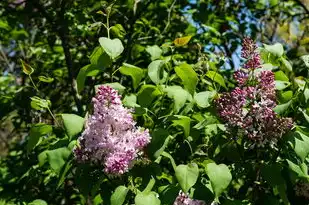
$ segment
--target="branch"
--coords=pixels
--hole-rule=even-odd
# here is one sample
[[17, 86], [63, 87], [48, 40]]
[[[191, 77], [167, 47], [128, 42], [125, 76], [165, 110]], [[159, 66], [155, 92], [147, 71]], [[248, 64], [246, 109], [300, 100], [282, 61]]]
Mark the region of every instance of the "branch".
[[[59, 21], [54, 21], [52, 17], [48, 14], [43, 6], [36, 0], [32, 0], [33, 5], [38, 9], [41, 14], [45, 17], [61, 40], [61, 42], [63, 49], [65, 57], [66, 65], [68, 69], [69, 78], [71, 86], [71, 92], [78, 110], [78, 113], [81, 114], [83, 113], [82, 104], [80, 99], [79, 98], [78, 93], [76, 87], [76, 81], [74, 77], [73, 68], [73, 64], [72, 60], [68, 41], [67, 37], [68, 33], [68, 29], [66, 24], [66, 20], [64, 16], [65, 10], [65, 1], [63, 0], [61, 3], [61, 9], [58, 16], [59, 16]], [[61, 27], [57, 26], [61, 24]]]
[[306, 14], [309, 14], [309, 11], [305, 4], [300, 0], [296, 0], [294, 1], [298, 4], [305, 10]]

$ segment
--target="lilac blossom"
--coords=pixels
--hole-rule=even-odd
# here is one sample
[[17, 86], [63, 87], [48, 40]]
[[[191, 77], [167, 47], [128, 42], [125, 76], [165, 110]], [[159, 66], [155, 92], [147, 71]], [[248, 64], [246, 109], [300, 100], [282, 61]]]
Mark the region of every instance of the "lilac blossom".
[[94, 111], [87, 121], [85, 130], [79, 138], [79, 145], [75, 148], [74, 153], [77, 160], [83, 162], [90, 162], [103, 165], [105, 173], [112, 175], [120, 175], [125, 173], [132, 167], [135, 159], [139, 156], [150, 141], [149, 131], [140, 127], [136, 127], [136, 124], [132, 117], [131, 110], [123, 107], [120, 96], [119, 96], [117, 91], [107, 86], [100, 86], [96, 95], [92, 100], [94, 107]]
[[[223, 93], [219, 99], [217, 99], [216, 104], [219, 116], [227, 123], [228, 127], [238, 131], [238, 134], [243, 134], [255, 142], [255, 144], [263, 146], [267, 143], [273, 143], [290, 129], [292, 128], [293, 123], [290, 118], [279, 118], [273, 110], [277, 104], [276, 102], [275, 83], [274, 73], [271, 71], [264, 71], [254, 70], [257, 72], [250, 72], [253, 70], [243, 69], [244, 70], [239, 70], [234, 73], [234, 77], [237, 82], [239, 87], [236, 87], [231, 93]], [[260, 57], [256, 50], [258, 48], [251, 39], [246, 38], [244, 41], [242, 51], [242, 57], [246, 59], [245, 68], [256, 69], [260, 67]], [[251, 59], [256, 58], [256, 61]]]
[[205, 201], [199, 200], [190, 199], [188, 195], [181, 191], [180, 190], [179, 194], [175, 200], [173, 204], [174, 205], [206, 205]]

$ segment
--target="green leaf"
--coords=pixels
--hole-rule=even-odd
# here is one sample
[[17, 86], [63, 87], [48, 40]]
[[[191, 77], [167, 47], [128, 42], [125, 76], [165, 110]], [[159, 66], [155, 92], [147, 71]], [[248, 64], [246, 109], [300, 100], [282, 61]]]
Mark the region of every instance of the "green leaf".
[[97, 68], [102, 70], [102, 71], [109, 67], [112, 63], [112, 59], [104, 51], [101, 47], [96, 47], [90, 57], [90, 59], [91, 65], [95, 66]]
[[307, 173], [304, 173], [300, 166], [287, 159], [286, 158], [287, 163], [288, 161], [289, 169], [295, 173], [300, 178], [308, 178], [308, 177]]
[[309, 98], [309, 89], [307, 88], [305, 88], [304, 90], [304, 94], [303, 92], [305, 99], [306, 104], [307, 103]]
[[81, 92], [84, 88], [85, 81], [87, 76], [96, 76], [98, 73], [104, 71], [91, 64], [89, 64], [80, 69], [80, 70], [77, 76], [76, 80], [77, 84], [77, 88], [78, 92]]
[[114, 39], [110, 39], [105, 37], [101, 37], [100, 39], [99, 37], [99, 42], [104, 51], [114, 60], [116, 58], [123, 52], [124, 48], [121, 41], [118, 38]]
[[303, 61], [308, 69], [309, 67], [309, 55], [305, 55], [300, 57]]
[[197, 105], [202, 108], [206, 108], [210, 106], [210, 101], [215, 97], [216, 93], [216, 91], [203, 91], [205, 92], [200, 92], [195, 94], [194, 97], [194, 99]]
[[140, 192], [142, 193], [138, 193], [135, 198], [135, 205], [160, 205], [161, 203], [159, 199], [159, 198], [156, 197], [157, 193], [155, 192], [150, 192], [146, 193]]
[[291, 83], [286, 81], [284, 81], [276, 80], [275, 82], [275, 86], [276, 90], [283, 90], [291, 85]]
[[137, 104], [137, 99], [136, 95], [132, 94], [128, 95], [126, 95], [123, 100], [123, 104], [127, 107], [132, 107], [130, 108], [139, 107], [141, 106]]
[[304, 134], [299, 131], [297, 131], [290, 135], [289, 142], [292, 147], [297, 155], [301, 160], [303, 163], [305, 159], [308, 156], [309, 152], [309, 138], [308, 136]]
[[278, 43], [273, 44], [275, 45], [270, 45], [264, 44], [264, 48], [270, 53], [278, 57], [281, 57], [283, 55], [284, 51], [282, 44]]
[[188, 44], [192, 37], [193, 36], [186, 36], [184, 37], [176, 38], [174, 41], [175, 46], [180, 47], [180, 46], [184, 46]]
[[46, 109], [49, 108], [50, 104], [51, 106], [51, 102], [48, 100], [42, 99], [36, 96], [29, 98], [31, 99], [31, 103], [30, 103], [32, 108], [38, 110]]
[[161, 54], [162, 54], [162, 50], [161, 49], [158, 45], [153, 45], [155, 46], [147, 46], [147, 48], [145, 49], [147, 53], [149, 53], [151, 57], [151, 61], [153, 61], [160, 58]]
[[227, 89], [227, 87], [226, 87], [224, 78], [217, 72], [213, 71], [209, 71], [206, 73], [207, 74], [205, 75], [213, 81], [217, 83], [223, 87]]
[[122, 25], [121, 24], [117, 24], [113, 26], [110, 28], [111, 33], [114, 35], [114, 36], [119, 38], [122, 39], [125, 37], [126, 33], [126, 32]]
[[221, 164], [217, 165], [216, 163], [208, 163], [205, 167], [206, 174], [207, 174], [210, 180], [213, 191], [217, 199], [221, 194], [229, 185], [232, 179], [232, 176], [229, 169], [225, 164]]
[[127, 187], [123, 186], [118, 186], [115, 190], [111, 197], [111, 205], [122, 205], [124, 202], [127, 194], [129, 190]]
[[22, 60], [20, 60], [22, 65], [22, 69], [25, 74], [27, 75], [31, 75], [34, 71], [34, 69], [28, 64]]
[[192, 164], [184, 165], [179, 165], [176, 167], [175, 174], [178, 181], [184, 193], [187, 193], [192, 186], [194, 186], [197, 181], [199, 174], [199, 170], [197, 164], [193, 163]]
[[29, 205], [48, 205], [45, 201], [40, 199], [37, 199], [33, 201], [28, 204]]
[[40, 123], [38, 124], [36, 124], [31, 127], [29, 134], [27, 146], [27, 152], [30, 152], [37, 144], [42, 136], [46, 135], [52, 132], [52, 126], [46, 124]]
[[188, 90], [191, 95], [195, 95], [194, 94], [198, 79], [196, 72], [193, 69], [191, 65], [185, 63], [175, 67], [175, 71], [178, 77], [181, 79], [184, 86], [186, 90]]
[[78, 134], [83, 130], [84, 124], [85, 119], [77, 115], [73, 114], [61, 114], [61, 115], [66, 132], [70, 138]]
[[173, 119], [172, 122], [173, 122], [172, 126], [178, 126], [182, 127], [183, 130], [186, 138], [189, 137], [190, 132], [190, 128], [191, 118], [190, 118], [186, 116], [176, 115], [172, 116], [176, 118], [177, 119]]
[[281, 104], [276, 106], [273, 110], [278, 114], [283, 114], [290, 106], [292, 102], [293, 101], [288, 101], [287, 103]]
[[163, 91], [167, 93], [168, 97], [174, 100], [174, 113], [178, 113], [180, 109], [184, 106], [187, 100], [190, 101], [192, 100], [192, 96], [187, 92], [189, 91], [184, 90], [182, 87], [178, 86], [168, 86], [163, 88]]
[[54, 78], [43, 76], [39, 76], [38, 79], [42, 82], [50, 83], [54, 81]]
[[292, 66], [290, 62], [284, 58], [281, 58], [281, 61], [284, 67], [285, 68], [287, 69], [285, 70], [292, 71], [293, 70]]
[[120, 72], [125, 75], [131, 76], [133, 83], [133, 87], [135, 90], [138, 86], [140, 82], [144, 76], [144, 72], [143, 69], [140, 68], [133, 65], [127, 64], [128, 63], [123, 63], [123, 64], [119, 69]]
[[148, 67], [148, 75], [152, 82], [154, 82], [156, 84], [161, 84], [165, 82], [168, 75], [168, 74], [164, 69], [164, 61], [162, 60], [158, 60], [151, 62]]
[[288, 83], [289, 79], [283, 71], [278, 71], [276, 72], [275, 73], [275, 80], [283, 81], [287, 81]]
[[158, 96], [162, 94], [158, 88], [156, 86], [152, 85], [143, 85], [139, 91], [137, 95], [138, 103], [143, 107], [149, 107], [152, 103], [154, 99]]
[[65, 147], [61, 147], [63, 148], [60, 148], [52, 150], [48, 150], [46, 153], [48, 161], [52, 169], [58, 174], [59, 174], [63, 166], [65, 165], [66, 161], [71, 153], [71, 152], [72, 151]]

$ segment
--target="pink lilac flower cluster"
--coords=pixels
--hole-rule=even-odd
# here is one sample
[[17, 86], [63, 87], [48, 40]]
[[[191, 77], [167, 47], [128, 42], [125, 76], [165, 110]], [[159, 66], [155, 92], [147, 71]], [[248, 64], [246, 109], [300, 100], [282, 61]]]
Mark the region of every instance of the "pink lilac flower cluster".
[[250, 38], [245, 38], [243, 44], [242, 53], [242, 57], [246, 59], [244, 67], [246, 69], [239, 70], [234, 73], [234, 77], [238, 84], [238, 86], [232, 92], [223, 94], [216, 102], [218, 112], [220, 116], [227, 124], [231, 128], [237, 128], [238, 133], [247, 136], [254, 141], [256, 145], [264, 145], [267, 143], [273, 143], [291, 128], [293, 124], [291, 118], [281, 118], [272, 110], [276, 105], [276, 98], [274, 72], [267, 70], [260, 71], [261, 63], [259, 52], [258, 54], [256, 45]]
[[85, 130], [79, 138], [79, 145], [74, 150], [75, 158], [81, 162], [91, 162], [95, 164], [102, 164], [104, 167], [104, 172], [115, 176], [123, 174], [129, 170], [133, 165], [134, 160], [140, 155], [145, 147], [150, 141], [150, 136], [148, 130], [136, 126], [136, 122], [132, 118], [131, 110], [124, 107], [122, 104], [120, 96], [117, 91], [107, 86], [100, 86], [96, 95], [92, 100], [94, 107], [94, 112], [88, 119]]
[[173, 204], [174, 205], [205, 205], [207, 204], [203, 201], [199, 200], [190, 199], [188, 195], [181, 191], [180, 190], [179, 194], [175, 200]]

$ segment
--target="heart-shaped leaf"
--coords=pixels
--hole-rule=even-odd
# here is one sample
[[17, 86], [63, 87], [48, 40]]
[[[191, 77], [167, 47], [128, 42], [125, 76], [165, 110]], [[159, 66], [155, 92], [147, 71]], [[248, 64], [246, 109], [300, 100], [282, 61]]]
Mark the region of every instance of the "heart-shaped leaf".
[[175, 174], [180, 186], [185, 193], [187, 193], [192, 186], [196, 183], [199, 175], [199, 170], [197, 164], [193, 163], [192, 164], [184, 165], [179, 165], [176, 167]]
[[196, 73], [193, 69], [189, 64], [187, 64], [185, 63], [175, 67], [175, 71], [178, 77], [181, 79], [184, 86], [186, 90], [188, 90], [191, 95], [194, 95], [195, 90], [198, 80], [197, 74]]
[[126, 75], [131, 76], [133, 83], [133, 87], [135, 90], [138, 86], [140, 82], [144, 76], [144, 70], [140, 68], [133, 65], [127, 64], [128, 63], [123, 63], [123, 66], [120, 67], [119, 70], [122, 74]]
[[118, 186], [115, 190], [111, 197], [111, 205], [122, 205], [124, 202], [127, 194], [129, 190], [127, 187], [123, 186]]
[[220, 196], [223, 191], [227, 188], [230, 183], [232, 179], [232, 176], [228, 167], [224, 164], [217, 165], [216, 163], [208, 163], [205, 167], [206, 174], [207, 174], [210, 180], [213, 191], [217, 199]]
[[147, 193], [142, 192], [140, 193], [138, 193], [135, 198], [135, 205], [160, 205], [161, 203], [161, 202], [157, 196], [156, 197], [157, 193], [155, 192], [145, 192]]
[[122, 52], [123, 52], [124, 48], [121, 41], [118, 38], [114, 39], [110, 39], [105, 37], [101, 37], [100, 39], [99, 37], [99, 42], [104, 51], [113, 59], [117, 58]]
[[67, 133], [70, 138], [78, 134], [82, 131], [84, 124], [85, 119], [77, 115], [73, 114], [61, 114], [63, 121], [64, 126]]

